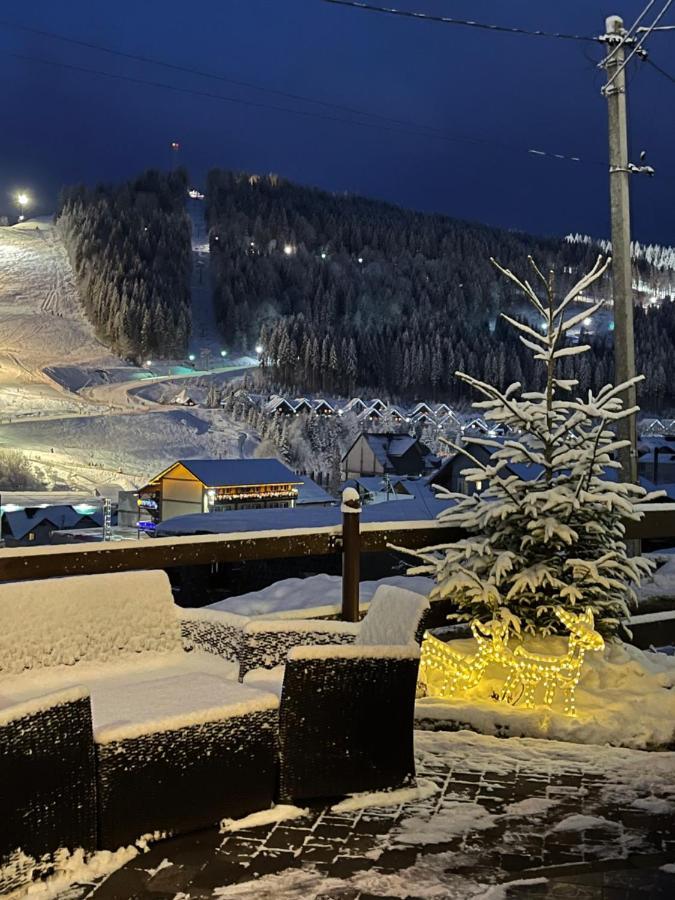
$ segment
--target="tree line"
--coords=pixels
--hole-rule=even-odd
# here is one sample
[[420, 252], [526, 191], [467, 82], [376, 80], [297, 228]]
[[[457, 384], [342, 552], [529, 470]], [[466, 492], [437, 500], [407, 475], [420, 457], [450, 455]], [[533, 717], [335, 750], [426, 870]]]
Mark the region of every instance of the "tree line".
[[[602, 248], [590, 241], [543, 238], [434, 215], [422, 214], [360, 197], [298, 186], [274, 176], [260, 177], [214, 169], [207, 179], [207, 208], [216, 312], [224, 340], [241, 351], [262, 344], [262, 362], [271, 380], [289, 390], [348, 395], [364, 390], [402, 400], [422, 397], [456, 402], [467, 394], [453, 374], [458, 369], [503, 386], [518, 380], [534, 386], [539, 375], [523, 345], [499, 317], [501, 310], [523, 318], [529, 315], [513, 288], [500, 279], [489, 258], [520, 272], [531, 254], [543, 271], [555, 270], [558, 292], [564, 292], [579, 271], [587, 271]], [[668, 402], [675, 394], [675, 386], [665, 378], [665, 363], [675, 347], [672, 306], [668, 301], [660, 308], [636, 312], [637, 356], [648, 378], [641, 395], [654, 405]], [[613, 377], [611, 333], [591, 337], [592, 354], [569, 358], [567, 377], [578, 377], [583, 386], [599, 387]], [[636, 261], [636, 279], [663, 284], [663, 252], [656, 260], [650, 250]], [[612, 296], [609, 274], [594, 287], [589, 299]]]
[[75, 274], [83, 306], [100, 339], [121, 356], [139, 361], [148, 357], [175, 357], [185, 355], [190, 331], [190, 297], [191, 249], [190, 222], [185, 210], [187, 175], [181, 170], [165, 173], [150, 169], [136, 179], [117, 186], [99, 184], [92, 189], [82, 185], [63, 189], [56, 223], [63, 237]]

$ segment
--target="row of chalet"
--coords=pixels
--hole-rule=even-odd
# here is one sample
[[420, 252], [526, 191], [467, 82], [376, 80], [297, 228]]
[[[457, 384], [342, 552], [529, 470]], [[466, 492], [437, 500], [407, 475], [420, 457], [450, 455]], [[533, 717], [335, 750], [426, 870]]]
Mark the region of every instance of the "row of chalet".
[[314, 414], [324, 416], [341, 416], [350, 414], [363, 424], [382, 422], [397, 425], [433, 425], [441, 429], [459, 432], [478, 431], [495, 434], [495, 426], [489, 426], [482, 417], [472, 414], [468, 416], [457, 414], [445, 403], [428, 403], [421, 401], [411, 407], [388, 403], [378, 398], [367, 400], [357, 397], [342, 404], [323, 398], [290, 398], [275, 396], [262, 406], [263, 412], [271, 416], [292, 416]]

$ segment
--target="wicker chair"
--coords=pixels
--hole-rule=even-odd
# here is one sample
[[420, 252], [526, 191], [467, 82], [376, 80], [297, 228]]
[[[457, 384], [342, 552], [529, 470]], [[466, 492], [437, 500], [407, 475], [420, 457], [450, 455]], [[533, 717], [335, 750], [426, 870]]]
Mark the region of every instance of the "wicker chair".
[[59, 847], [92, 851], [96, 848], [96, 788], [95, 755], [89, 697], [84, 690], [74, 688], [0, 710], [0, 880], [0, 894], [4, 895], [24, 883], [31, 875], [31, 861], [39, 861]]
[[387, 586], [379, 588], [351, 646], [296, 646], [289, 652], [283, 676], [279, 728], [280, 754], [280, 797], [285, 800], [300, 800], [399, 787], [414, 780], [413, 727], [416, 684], [420, 650], [417, 642], [429, 605], [425, 598], [411, 592]]

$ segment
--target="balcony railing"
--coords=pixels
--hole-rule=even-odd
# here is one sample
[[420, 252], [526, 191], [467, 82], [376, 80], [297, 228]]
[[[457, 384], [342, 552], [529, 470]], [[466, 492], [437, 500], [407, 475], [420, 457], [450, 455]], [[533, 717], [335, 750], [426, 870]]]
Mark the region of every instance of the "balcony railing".
[[[343, 552], [342, 525], [323, 527], [150, 539], [106, 542], [95, 544], [58, 545], [30, 548], [8, 548], [0, 550], [0, 581], [32, 580], [52, 577], [147, 569], [168, 569], [179, 567], [309, 556], [327, 556]], [[460, 532], [429, 521], [361, 523], [358, 550], [361, 554], [383, 552], [392, 544], [414, 549], [455, 540], [461, 536]], [[627, 537], [645, 540], [663, 540], [675, 537], [675, 504], [655, 503], [645, 507], [643, 520], [638, 523], [627, 522]]]

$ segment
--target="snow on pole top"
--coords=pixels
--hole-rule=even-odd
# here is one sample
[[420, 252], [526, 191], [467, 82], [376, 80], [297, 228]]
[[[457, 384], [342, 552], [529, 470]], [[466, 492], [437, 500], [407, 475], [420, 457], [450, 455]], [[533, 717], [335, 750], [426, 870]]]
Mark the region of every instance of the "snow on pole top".
[[346, 487], [342, 493], [341, 513], [360, 513], [361, 509], [360, 496], [357, 490], [352, 487]]

